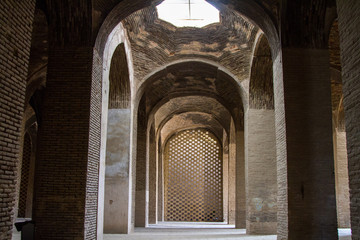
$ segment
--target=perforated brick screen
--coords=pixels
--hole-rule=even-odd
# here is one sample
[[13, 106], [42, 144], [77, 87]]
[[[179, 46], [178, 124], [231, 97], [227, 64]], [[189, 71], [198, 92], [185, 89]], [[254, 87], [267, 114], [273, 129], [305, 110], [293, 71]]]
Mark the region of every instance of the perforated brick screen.
[[219, 222], [223, 221], [222, 176], [222, 156], [221, 145], [215, 136], [209, 132], [203, 129], [183, 131], [170, 138], [166, 145], [165, 156], [165, 221], [211, 222]]

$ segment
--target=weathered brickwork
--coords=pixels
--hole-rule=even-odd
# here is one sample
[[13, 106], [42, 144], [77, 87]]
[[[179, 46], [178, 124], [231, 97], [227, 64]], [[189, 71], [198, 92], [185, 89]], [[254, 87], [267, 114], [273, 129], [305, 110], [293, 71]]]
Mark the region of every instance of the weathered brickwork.
[[351, 216], [352, 238], [354, 240], [360, 240], [360, 180], [359, 182], [360, 174], [360, 120], [360, 69], [359, 65], [360, 61], [360, 33], [359, 29], [360, 21], [360, 1], [354, 0], [343, 1], [339, 0], [337, 2], [338, 6], [340, 41], [342, 69], [342, 73], [344, 100], [345, 116], [348, 158], [348, 159], [350, 194], [350, 206]]
[[222, 16], [221, 23], [209, 25], [203, 28], [177, 28], [169, 23], [157, 18], [155, 7], [150, 7], [134, 13], [122, 21], [128, 33], [132, 48], [134, 64], [134, 76], [137, 81], [136, 84], [142, 81], [146, 75], [152, 73], [155, 69], [181, 59], [205, 59], [215, 62], [224, 67], [233, 74], [241, 81], [248, 78], [250, 68], [249, 64], [254, 41], [258, 28], [244, 19], [239, 15], [229, 10], [224, 10], [221, 15]]
[[[90, 95], [93, 90], [101, 95], [99, 89], [99, 83], [91, 84], [93, 61], [93, 48], [78, 48], [74, 47], [58, 48], [53, 47], [49, 52], [48, 78], [43, 107], [43, 117], [38, 133], [39, 138], [38, 145], [35, 184], [34, 219], [37, 225], [36, 236], [41, 239], [93, 239], [96, 232], [97, 187], [98, 140], [95, 132], [99, 132], [99, 103], [95, 104], [101, 96], [94, 95], [90, 102]], [[91, 126], [90, 128], [89, 116], [91, 116]]]
[[247, 214], [246, 224], [247, 234], [276, 234], [277, 230], [277, 185], [275, 131], [274, 127], [275, 123], [274, 110], [258, 109], [248, 109], [247, 114], [247, 124], [245, 140], [246, 139], [245, 153], [246, 159], [246, 198]]
[[273, 64], [271, 56], [271, 50], [268, 42], [265, 36], [263, 34], [257, 41], [253, 56], [251, 67], [250, 77], [249, 96], [249, 107], [253, 109], [274, 109], [274, 102], [273, 79]]
[[35, 6], [35, 0], [23, 1], [17, 1], [5, 0], [0, 2], [0, 239], [5, 240], [10, 240], [13, 226], [16, 198], [17, 194], [16, 191], [18, 168], [17, 170], [20, 150], [20, 131], [24, 106], [27, 71], [30, 52], [32, 25]]

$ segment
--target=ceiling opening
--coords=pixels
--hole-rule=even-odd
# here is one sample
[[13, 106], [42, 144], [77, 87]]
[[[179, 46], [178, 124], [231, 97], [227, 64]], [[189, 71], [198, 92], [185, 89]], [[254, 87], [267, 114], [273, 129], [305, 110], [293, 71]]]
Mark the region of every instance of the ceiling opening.
[[212, 23], [216, 23], [220, 22], [219, 11], [213, 6], [204, 0], [166, 0], [157, 6], [158, 15], [159, 19], [161, 19], [170, 23], [177, 27], [196, 27], [200, 28]]

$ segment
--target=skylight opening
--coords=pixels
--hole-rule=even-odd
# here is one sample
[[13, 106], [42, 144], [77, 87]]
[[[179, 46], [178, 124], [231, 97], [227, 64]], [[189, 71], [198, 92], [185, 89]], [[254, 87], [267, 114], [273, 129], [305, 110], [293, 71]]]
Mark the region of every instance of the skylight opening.
[[166, 21], [178, 27], [196, 27], [200, 28], [212, 23], [216, 23], [220, 22], [220, 15], [218, 10], [213, 6], [204, 0], [166, 0], [157, 6], [158, 15], [159, 19]]

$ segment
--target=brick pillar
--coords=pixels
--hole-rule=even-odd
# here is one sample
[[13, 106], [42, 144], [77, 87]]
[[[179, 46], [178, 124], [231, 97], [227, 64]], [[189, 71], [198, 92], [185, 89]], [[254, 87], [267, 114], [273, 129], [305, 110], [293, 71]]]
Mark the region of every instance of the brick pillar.
[[[317, 49], [307, 49], [285, 48], [282, 53], [283, 73], [283, 86], [279, 82], [278, 76], [274, 77], [277, 140], [278, 170], [279, 211], [278, 222], [278, 239], [337, 239], [336, 205], [332, 135], [331, 97], [329, 69], [329, 56], [327, 50]], [[281, 87], [283, 88], [283, 104], [281, 98]], [[275, 59], [275, 66], [279, 63], [279, 59]], [[284, 119], [280, 114], [284, 113]], [[287, 204], [283, 201], [287, 199]]]
[[[223, 148], [222, 155], [222, 160], [223, 187], [223, 220], [229, 223], [229, 184], [230, 186], [229, 177], [229, 140], [227, 136], [226, 132], [223, 128], [222, 139], [222, 150]], [[234, 190], [233, 193], [235, 192]]]
[[22, 121], [25, 97], [26, 79], [30, 52], [32, 25], [34, 16], [35, 4], [34, 0], [28, 1], [1, 1], [0, 4], [0, 101], [0, 207], [0, 239], [9, 240], [11, 237], [13, 227], [16, 199], [16, 192], [18, 168], [18, 162], [20, 158], [20, 147], [21, 125]]
[[360, 53], [360, 41], [359, 43], [360, 33], [359, 29], [360, 21], [360, 1], [354, 0], [343, 1], [339, 0], [337, 2], [338, 7], [340, 42], [342, 69], [342, 74], [344, 101], [345, 116], [348, 159], [350, 194], [350, 204], [352, 235], [352, 239], [360, 239], [360, 168], [360, 89], [360, 69], [359, 65]]
[[228, 180], [228, 196], [229, 194], [228, 201], [229, 199], [228, 207], [229, 211], [228, 214], [228, 218], [229, 224], [235, 225], [236, 223], [236, 191], [237, 193], [236, 186], [236, 148], [235, 144], [236, 144], [234, 137], [235, 135], [235, 131], [233, 121], [231, 121], [228, 144], [228, 175], [229, 173]]
[[148, 142], [148, 150], [149, 172], [149, 176], [147, 182], [148, 182], [149, 200], [149, 204], [148, 209], [149, 213], [149, 224], [156, 224], [157, 222], [157, 199], [158, 195], [157, 186], [157, 171], [158, 171], [156, 155], [156, 150], [155, 131], [153, 127], [152, 126], [149, 133]]
[[[100, 133], [100, 115], [98, 105], [95, 101], [101, 96], [101, 85], [92, 83], [93, 51], [92, 47], [52, 47], [49, 51], [48, 76], [43, 105], [43, 116], [38, 132], [38, 145], [35, 182], [34, 219], [36, 223], [36, 239], [86, 239], [94, 239], [96, 235], [98, 157], [100, 139], [96, 138]], [[92, 91], [99, 93], [91, 98]]]
[[232, 121], [230, 129], [230, 138], [229, 151], [232, 152], [235, 150], [236, 164], [235, 162], [236, 174], [235, 180], [236, 182], [236, 203], [235, 224], [235, 228], [242, 229], [246, 227], [246, 210], [245, 175], [245, 164], [244, 141], [244, 133], [243, 129], [239, 130], [240, 126], [234, 126]]
[[247, 114], [245, 139], [246, 143], [246, 179], [247, 213], [246, 226], [247, 234], [276, 234], [277, 230], [277, 183], [276, 160], [275, 129], [275, 121], [274, 110], [256, 109], [248, 109]]
[[136, 172], [134, 181], [136, 182], [135, 191], [135, 227], [145, 227], [147, 223], [147, 204], [146, 183], [146, 175], [148, 166], [146, 160], [146, 154], [147, 149], [146, 144], [147, 139], [146, 136], [146, 130], [147, 120], [145, 114], [145, 100], [141, 100], [139, 106], [138, 120], [137, 129], [136, 162], [135, 164]]

